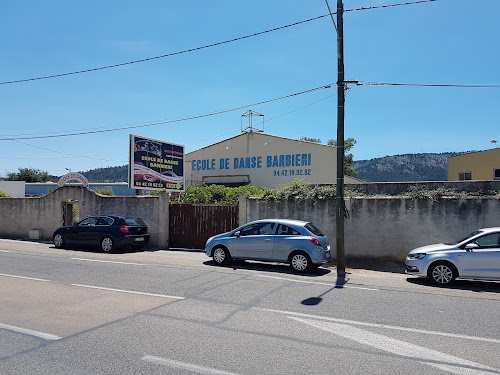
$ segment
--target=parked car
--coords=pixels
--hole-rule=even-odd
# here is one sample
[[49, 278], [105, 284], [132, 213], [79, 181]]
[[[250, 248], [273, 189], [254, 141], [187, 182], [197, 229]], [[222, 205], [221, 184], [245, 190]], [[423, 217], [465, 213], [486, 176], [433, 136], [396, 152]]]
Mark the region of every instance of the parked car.
[[141, 218], [135, 217], [126, 217], [114, 215], [92, 215], [76, 223], [72, 226], [63, 227], [56, 229], [53, 235], [53, 242], [56, 248], [63, 248], [70, 245], [81, 246], [99, 246], [102, 251], [110, 252], [118, 248], [125, 247], [140, 248], [147, 244], [150, 238], [149, 229], [145, 222]]
[[210, 237], [205, 246], [205, 252], [207, 256], [212, 257], [217, 264], [227, 264], [233, 259], [252, 260], [287, 263], [296, 271], [305, 273], [310, 271], [313, 267], [317, 267], [331, 259], [330, 245], [327, 236], [312, 223], [306, 221], [278, 219], [267, 219], [254, 221], [239, 227], [229, 232]]
[[456, 278], [462, 278], [484, 280], [500, 280], [500, 227], [494, 228], [486, 228], [478, 230], [459, 240], [448, 244], [438, 244], [421, 247], [410, 251], [406, 258], [406, 273], [412, 275], [427, 277], [434, 283], [440, 285], [449, 285], [453, 283]]

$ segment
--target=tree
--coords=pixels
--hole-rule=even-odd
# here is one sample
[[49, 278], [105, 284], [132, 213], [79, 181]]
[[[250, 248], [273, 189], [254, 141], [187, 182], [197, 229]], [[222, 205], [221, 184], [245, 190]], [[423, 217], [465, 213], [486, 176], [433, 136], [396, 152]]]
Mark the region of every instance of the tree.
[[38, 169], [30, 168], [19, 168], [17, 173], [13, 172], [8, 173], [7, 181], [14, 181], [37, 182], [44, 182], [51, 181], [52, 179], [48, 172], [44, 172]]
[[[352, 153], [346, 154], [346, 152], [350, 151], [354, 146], [357, 142], [354, 138], [348, 138], [344, 140], [344, 174], [349, 176], [354, 177], [358, 174], [357, 173], [352, 167], [353, 159], [353, 155]], [[337, 141], [334, 139], [332, 139], [327, 142], [328, 145], [333, 146], [337, 146]]]
[[312, 142], [318, 143], [322, 144], [321, 139], [317, 138], [312, 138], [304, 136], [300, 138], [300, 140]]

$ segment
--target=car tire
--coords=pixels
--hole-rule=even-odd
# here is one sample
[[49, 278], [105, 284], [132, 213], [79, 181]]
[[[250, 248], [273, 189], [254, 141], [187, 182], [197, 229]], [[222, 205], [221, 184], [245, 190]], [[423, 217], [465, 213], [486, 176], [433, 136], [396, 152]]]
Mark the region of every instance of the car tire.
[[293, 270], [299, 273], [308, 273], [311, 271], [312, 267], [312, 262], [308, 254], [304, 252], [300, 251], [299, 251], [292, 253], [290, 257], [290, 265]]
[[102, 251], [107, 252], [112, 252], [115, 248], [114, 240], [110, 237], [108, 236], [101, 238], [100, 246]]
[[428, 277], [432, 283], [436, 285], [445, 286], [452, 285], [458, 275], [455, 267], [451, 263], [444, 261], [434, 262], [429, 268], [428, 271]]
[[65, 241], [64, 236], [60, 233], [58, 233], [54, 235], [53, 240], [54, 246], [59, 249], [63, 249], [65, 246]]
[[227, 264], [231, 261], [231, 257], [229, 252], [226, 248], [222, 247], [218, 246], [220, 247], [216, 247], [213, 251], [213, 259], [218, 265], [222, 265]]

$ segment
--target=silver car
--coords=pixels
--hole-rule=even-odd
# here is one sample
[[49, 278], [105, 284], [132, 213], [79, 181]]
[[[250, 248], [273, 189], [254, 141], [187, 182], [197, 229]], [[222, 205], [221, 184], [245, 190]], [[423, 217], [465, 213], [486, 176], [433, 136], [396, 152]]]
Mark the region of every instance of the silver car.
[[210, 237], [205, 246], [206, 255], [213, 258], [217, 264], [227, 264], [233, 259], [253, 260], [285, 263], [289, 263], [296, 272], [307, 273], [314, 267], [320, 266], [331, 259], [330, 247], [328, 239], [314, 224], [306, 221], [278, 219], [255, 220], [229, 232]]
[[488, 228], [481, 229], [470, 234], [464, 238], [448, 244], [438, 244], [421, 247], [410, 251], [406, 258], [406, 273], [412, 275], [427, 277], [434, 283], [440, 285], [451, 285], [457, 277], [461, 278], [485, 280], [500, 280], [500, 227]]

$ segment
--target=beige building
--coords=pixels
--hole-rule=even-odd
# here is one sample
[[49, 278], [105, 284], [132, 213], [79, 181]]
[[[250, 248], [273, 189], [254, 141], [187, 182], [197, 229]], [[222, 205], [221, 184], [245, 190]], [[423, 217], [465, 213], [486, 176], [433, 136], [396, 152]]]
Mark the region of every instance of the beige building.
[[500, 180], [500, 148], [495, 148], [490, 150], [469, 153], [449, 158], [448, 161], [448, 180], [451, 181], [476, 180]]
[[[230, 186], [251, 185], [261, 187], [274, 188], [285, 184], [298, 178], [308, 183], [315, 184], [336, 184], [336, 178], [337, 148], [312, 142], [291, 139], [250, 131], [192, 152], [185, 155], [185, 169], [186, 183], [198, 184], [202, 182], [224, 184]], [[347, 176], [344, 183], [357, 183], [360, 181]]]

